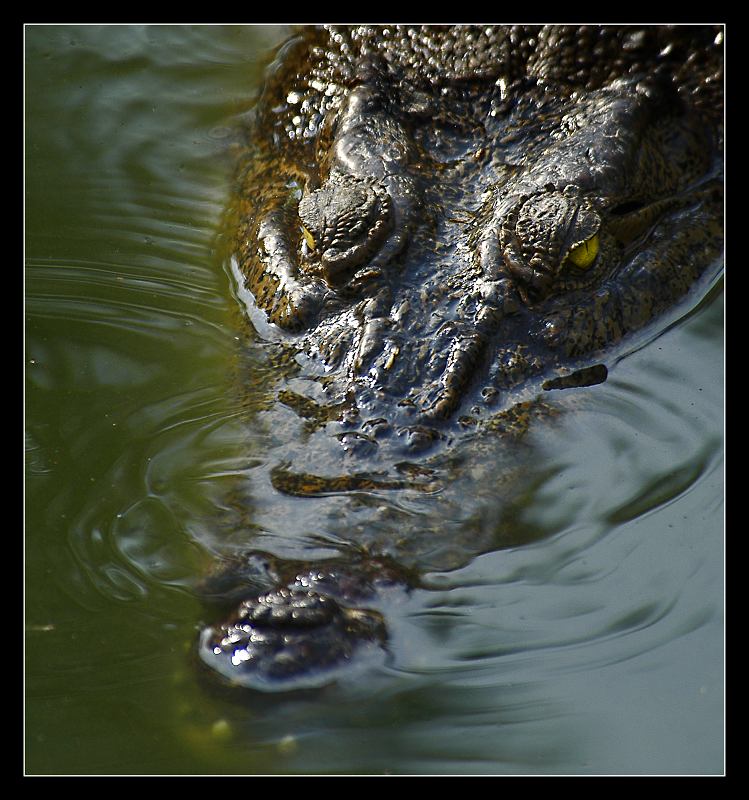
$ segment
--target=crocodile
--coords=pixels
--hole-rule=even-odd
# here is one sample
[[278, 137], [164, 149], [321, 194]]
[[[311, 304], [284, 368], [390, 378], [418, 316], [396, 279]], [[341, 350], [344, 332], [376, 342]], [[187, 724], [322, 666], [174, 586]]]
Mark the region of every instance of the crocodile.
[[[523, 428], [539, 406], [527, 394], [601, 383], [614, 354], [639, 333], [663, 328], [671, 312], [719, 269], [723, 243], [723, 31], [719, 26], [304, 26], [278, 49], [249, 124], [229, 213], [231, 262], [241, 300], [259, 338], [278, 346], [277, 380], [283, 384], [271, 399], [305, 420], [310, 430], [332, 432], [322, 445], [289, 441], [289, 459], [269, 473], [277, 498], [401, 490], [433, 491], [429, 459], [464, 436]], [[322, 684], [366, 648], [386, 648], [388, 633], [381, 600], [419, 582], [412, 569], [386, 553], [346, 551], [337, 558], [314, 561], [251, 550], [236, 558], [213, 587], [233, 604], [225, 619], [202, 630], [199, 646], [201, 661], [233, 685], [264, 689], [295, 688]], [[227, 573], [242, 580], [227, 592]]]

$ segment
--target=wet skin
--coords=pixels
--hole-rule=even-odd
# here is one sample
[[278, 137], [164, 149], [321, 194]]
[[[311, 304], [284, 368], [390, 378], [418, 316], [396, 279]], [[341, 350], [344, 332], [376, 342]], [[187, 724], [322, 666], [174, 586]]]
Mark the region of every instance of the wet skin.
[[[232, 210], [235, 268], [255, 303], [253, 312], [276, 329], [310, 375], [323, 374], [330, 404], [279, 393], [279, 399], [299, 412], [342, 423], [341, 444], [354, 442], [362, 453], [360, 472], [328, 478], [292, 470], [276, 472], [274, 487], [282, 494], [312, 496], [334, 490], [414, 486], [409, 476], [386, 482], [365, 476], [370, 452], [381, 458], [424, 451], [449, 438], [460, 425], [476, 425], [507, 412], [517, 388], [534, 381], [549, 388], [585, 385], [606, 379], [605, 358], [623, 340], [650, 325], [685, 297], [715, 265], [722, 253], [722, 43], [719, 30], [703, 28], [550, 28], [349, 28], [305, 29], [282, 48], [269, 74], [238, 174], [236, 199]], [[293, 684], [348, 659], [359, 642], [382, 643], [386, 635], [381, 618], [364, 607], [378, 592], [359, 563], [330, 569], [315, 586], [273, 569], [260, 582], [268, 590], [248, 597], [224, 624], [206, 630], [202, 640], [203, 661], [242, 684]], [[353, 597], [335, 587], [357, 580], [372, 590]]]

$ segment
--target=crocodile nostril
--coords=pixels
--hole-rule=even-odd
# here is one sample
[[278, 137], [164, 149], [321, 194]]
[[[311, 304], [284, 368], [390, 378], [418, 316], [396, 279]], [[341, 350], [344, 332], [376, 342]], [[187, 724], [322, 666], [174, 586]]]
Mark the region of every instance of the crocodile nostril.
[[382, 617], [378, 612], [341, 605], [332, 597], [309, 590], [282, 587], [254, 598], [245, 599], [225, 623], [204, 629], [200, 637], [198, 653], [203, 662], [236, 686], [260, 689], [290, 689], [322, 685], [329, 681], [331, 668], [349, 663], [357, 651], [383, 645], [388, 638]]

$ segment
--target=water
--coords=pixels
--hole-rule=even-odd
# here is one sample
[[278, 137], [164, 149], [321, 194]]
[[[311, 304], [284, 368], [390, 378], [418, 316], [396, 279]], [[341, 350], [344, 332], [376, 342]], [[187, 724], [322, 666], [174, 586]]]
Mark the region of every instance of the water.
[[195, 580], [223, 548], [243, 545], [244, 531], [228, 498], [239, 479], [255, 489], [247, 515], [264, 547], [284, 539], [322, 541], [321, 520], [349, 517], [351, 499], [303, 500], [276, 505], [261, 485], [273, 437], [246, 428], [246, 409], [231, 388], [236, 369], [249, 370], [260, 406], [267, 375], [252, 351], [237, 363], [235, 301], [216, 235], [232, 168], [232, 126], [252, 105], [267, 54], [286, 35], [280, 27], [32, 26], [26, 29], [26, 264], [25, 771], [30, 774], [125, 774], [486, 773], [490, 774], [719, 773], [723, 770], [723, 310], [720, 284], [688, 318], [617, 364], [606, 383], [582, 394], [581, 408], [551, 426], [537, 426], [522, 492], [509, 504], [492, 471], [491, 452], [462, 468], [452, 494], [373, 498], [387, 510], [416, 520], [427, 534], [440, 524], [457, 535], [437, 537], [433, 553], [421, 542], [426, 588], [404, 598], [392, 622], [392, 656], [382, 667], [309, 698], [228, 697], [196, 678], [191, 649], [205, 613], [194, 593]]

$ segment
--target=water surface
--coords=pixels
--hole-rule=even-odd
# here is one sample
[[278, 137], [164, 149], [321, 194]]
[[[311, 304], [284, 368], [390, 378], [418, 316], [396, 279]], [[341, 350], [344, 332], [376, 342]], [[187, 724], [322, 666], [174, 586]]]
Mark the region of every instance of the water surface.
[[[400, 494], [370, 498], [388, 515], [411, 520], [427, 588], [404, 598], [393, 621], [391, 658], [369, 673], [308, 698], [228, 696], [197, 679], [191, 652], [205, 613], [193, 589], [218, 552], [242, 546], [251, 531], [263, 546], [330, 544], [324, 522], [349, 519], [351, 498], [276, 503], [260, 483], [274, 454], [274, 432], [263, 431], [262, 413], [248, 426], [246, 401], [234, 390], [239, 369], [260, 398], [269, 379], [252, 348], [237, 358], [236, 299], [216, 235], [230, 185], [234, 125], [250, 111], [270, 49], [285, 38], [282, 27], [31, 26], [26, 29], [26, 195], [25, 768], [29, 774], [124, 774], [485, 773], [489, 774], [720, 773], [723, 767], [723, 309], [720, 285], [686, 318], [615, 366], [607, 383], [583, 393], [577, 411], [533, 433], [521, 490], [508, 494], [492, 465], [511, 462], [502, 443], [492, 443], [475, 463], [464, 449], [453, 489], [435, 497]], [[238, 482], [250, 489], [240, 522], [232, 498]]]

